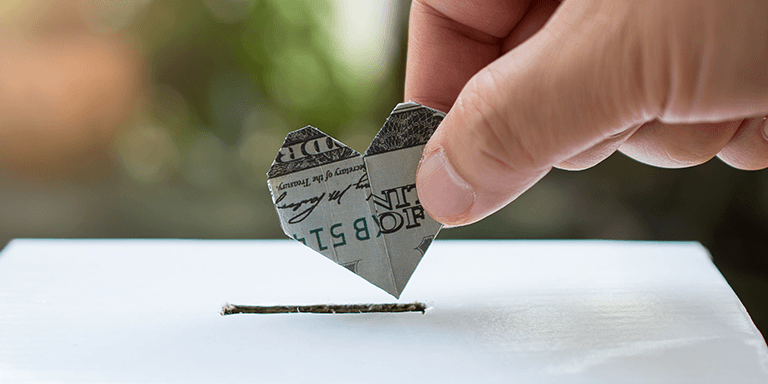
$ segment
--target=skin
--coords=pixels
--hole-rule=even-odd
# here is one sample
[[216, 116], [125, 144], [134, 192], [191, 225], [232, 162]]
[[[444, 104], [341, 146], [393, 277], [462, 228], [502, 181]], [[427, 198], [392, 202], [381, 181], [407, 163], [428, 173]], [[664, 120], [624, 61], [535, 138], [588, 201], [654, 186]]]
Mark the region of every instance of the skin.
[[406, 98], [449, 113], [425, 148], [416, 179], [421, 204], [436, 220], [452, 226], [474, 223], [510, 203], [555, 167], [576, 171], [594, 166], [617, 150], [637, 160], [654, 166], [677, 168], [698, 165], [716, 157], [736, 168], [750, 170], [768, 168], [768, 142], [764, 115], [768, 114], [768, 17], [768, 1], [749, 0], [744, 2], [677, 0], [620, 1], [594, 0], [561, 2], [543, 0], [421, 1], [412, 2], [405, 93]]

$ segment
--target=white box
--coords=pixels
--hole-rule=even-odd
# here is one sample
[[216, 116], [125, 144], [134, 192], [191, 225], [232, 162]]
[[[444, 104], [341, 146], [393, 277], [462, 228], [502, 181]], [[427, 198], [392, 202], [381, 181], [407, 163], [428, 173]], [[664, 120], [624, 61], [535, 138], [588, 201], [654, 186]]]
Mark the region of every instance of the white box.
[[14, 240], [0, 255], [0, 383], [155, 383], [336, 382], [671, 383], [768, 383], [768, 349], [740, 302], [699, 244], [586, 241], [437, 241], [428, 252], [403, 293], [400, 302], [423, 301], [430, 306], [426, 313], [332, 315], [328, 314], [218, 315], [223, 303], [252, 304], [386, 303], [395, 299], [350, 272], [297, 243], [288, 241], [84, 240]]

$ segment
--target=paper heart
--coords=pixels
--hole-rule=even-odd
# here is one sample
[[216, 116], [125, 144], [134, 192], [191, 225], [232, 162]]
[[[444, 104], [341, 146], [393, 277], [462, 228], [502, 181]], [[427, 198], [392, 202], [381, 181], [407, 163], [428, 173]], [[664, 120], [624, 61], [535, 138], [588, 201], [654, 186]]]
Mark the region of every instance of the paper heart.
[[424, 146], [446, 114], [410, 101], [396, 106], [363, 155], [311, 126], [289, 133], [268, 172], [268, 184], [284, 233], [355, 273], [394, 296], [399, 297], [424, 254], [442, 226], [426, 214], [419, 202], [415, 186], [415, 174]]

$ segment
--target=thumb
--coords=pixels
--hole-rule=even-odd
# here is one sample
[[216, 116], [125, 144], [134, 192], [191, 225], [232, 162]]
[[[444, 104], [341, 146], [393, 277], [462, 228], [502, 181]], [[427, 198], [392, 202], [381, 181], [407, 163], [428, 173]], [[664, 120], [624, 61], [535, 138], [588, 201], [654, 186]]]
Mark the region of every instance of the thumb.
[[637, 47], [627, 27], [631, 11], [629, 2], [609, 3], [565, 2], [541, 31], [476, 74], [465, 86], [447, 115], [425, 148], [416, 178], [419, 201], [434, 219], [449, 225], [464, 225], [480, 220], [508, 204], [548, 173], [553, 166], [636, 124], [652, 119], [654, 108], [646, 107], [658, 92], [644, 82], [642, 72], [645, 60], [653, 60], [653, 52], [641, 54], [631, 51]]

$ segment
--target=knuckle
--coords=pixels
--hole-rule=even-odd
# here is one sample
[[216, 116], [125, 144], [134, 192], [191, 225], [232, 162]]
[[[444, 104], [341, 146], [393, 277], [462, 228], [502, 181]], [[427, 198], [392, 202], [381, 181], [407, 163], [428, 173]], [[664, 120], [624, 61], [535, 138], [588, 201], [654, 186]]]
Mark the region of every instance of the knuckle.
[[734, 168], [741, 170], [749, 171], [760, 170], [768, 168], [768, 156], [763, 156], [759, 158], [756, 158], [744, 153], [735, 153], [732, 151], [729, 153], [720, 152], [717, 156], [721, 161]]
[[673, 167], [678, 168], [691, 167], [705, 163], [715, 156], [715, 153], [710, 154], [688, 147], [684, 147], [677, 145], [670, 145], [662, 148], [662, 153]]
[[759, 170], [768, 168], [768, 141], [763, 130], [765, 124], [765, 118], [745, 119], [739, 130], [723, 149], [717, 155], [723, 162], [735, 168], [743, 170]]
[[739, 126], [739, 122], [732, 122], [709, 124], [675, 125], [668, 125], [655, 121], [645, 125], [638, 131], [638, 135], [631, 139], [645, 149], [642, 161], [650, 164], [668, 168], [681, 168], [695, 166], [706, 162], [713, 158], [727, 146]]

